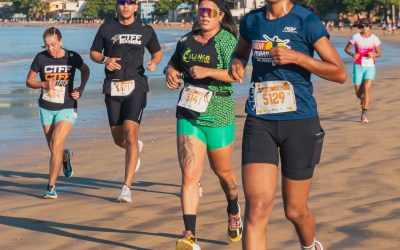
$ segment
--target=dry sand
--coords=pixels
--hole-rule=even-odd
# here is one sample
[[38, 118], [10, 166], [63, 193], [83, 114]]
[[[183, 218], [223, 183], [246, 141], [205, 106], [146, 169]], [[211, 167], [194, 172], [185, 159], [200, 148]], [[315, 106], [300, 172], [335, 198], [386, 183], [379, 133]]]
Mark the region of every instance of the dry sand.
[[[113, 144], [107, 123], [93, 125], [94, 129], [74, 130], [65, 145], [74, 149], [74, 176], [70, 179], [60, 176], [57, 185], [59, 198], [55, 200], [43, 200], [42, 195], [47, 182], [49, 153], [44, 140], [14, 150], [1, 159], [0, 178], [0, 249], [174, 249], [175, 242], [183, 228], [179, 196], [180, 190], [180, 173], [176, 154], [174, 110], [146, 112], [140, 131], [140, 137], [144, 144], [141, 159], [142, 165], [134, 180], [133, 189], [133, 202], [129, 204], [119, 204], [115, 202], [123, 179], [124, 151]], [[379, 70], [372, 92], [372, 100], [369, 112], [370, 124], [359, 123], [360, 110], [358, 101], [354, 94], [350, 71], [345, 85], [327, 82], [315, 85], [315, 95], [318, 102], [321, 122], [327, 134], [321, 161], [316, 170], [309, 204], [317, 216], [317, 236], [327, 250], [368, 249], [400, 249], [400, 166], [400, 132], [398, 128], [400, 121], [400, 99], [398, 95], [400, 88], [396, 64], [392, 68]], [[230, 244], [226, 236], [225, 198], [217, 180], [206, 164], [202, 180], [204, 191], [198, 215], [197, 235], [203, 250], [241, 250], [241, 243]], [[298, 244], [293, 226], [284, 218], [280, 190], [276, 195], [276, 203], [268, 229], [269, 249], [298, 249]], [[241, 137], [245, 115], [243, 111], [244, 100], [237, 100], [237, 127], [234, 154], [234, 167], [240, 179]], [[398, 38], [385, 36], [382, 40], [399, 44]], [[244, 210], [244, 196], [240, 185], [240, 204]], [[349, 31], [341, 35], [335, 31], [334, 35], [350, 36]]]

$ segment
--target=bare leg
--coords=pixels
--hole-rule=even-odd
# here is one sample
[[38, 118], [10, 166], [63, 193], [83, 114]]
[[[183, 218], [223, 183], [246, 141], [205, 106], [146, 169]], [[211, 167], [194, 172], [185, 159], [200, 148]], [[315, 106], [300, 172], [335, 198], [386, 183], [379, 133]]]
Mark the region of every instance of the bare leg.
[[201, 178], [206, 150], [205, 144], [200, 140], [194, 137], [186, 135], [178, 135], [177, 140], [178, 153], [179, 161], [182, 173], [181, 203], [183, 212], [184, 215], [189, 214], [193, 215], [197, 214], [199, 203], [199, 199], [198, 184]]
[[130, 120], [125, 120], [123, 125], [116, 126], [112, 126], [111, 129], [112, 134], [115, 144], [126, 150], [125, 157], [125, 175], [124, 184], [129, 187], [131, 187], [135, 172], [135, 170], [139, 155], [138, 141], [139, 125], [138, 123]]
[[362, 108], [364, 109], [368, 109], [370, 100], [370, 93], [372, 86], [372, 80], [370, 79], [366, 79], [363, 83], [363, 95], [364, 99], [363, 100], [363, 104]]
[[272, 211], [274, 203], [274, 199], [276, 191], [277, 179], [278, 174], [276, 165], [270, 164], [255, 163], [253, 164], [247, 164], [242, 168], [243, 184], [246, 201], [244, 225], [244, 231], [242, 245], [244, 250], [267, 250], [267, 234], [266, 230]]
[[296, 230], [300, 243], [304, 246], [309, 246], [313, 244], [315, 236], [315, 219], [314, 215], [307, 205], [311, 183], [311, 179], [298, 181], [288, 179], [284, 177], [282, 179], [282, 192], [286, 218], [290, 220], [293, 224]]
[[69, 134], [73, 127], [72, 123], [65, 121], [60, 121], [51, 125], [47, 125], [43, 126], [44, 131], [46, 138], [51, 154], [49, 166], [49, 184], [54, 185], [56, 184], [56, 181], [59, 174], [62, 166], [64, 143]]
[[231, 144], [225, 147], [219, 149], [213, 150], [208, 150], [208, 154], [211, 166], [211, 167], [214, 172], [219, 178], [222, 189], [223, 189], [227, 199], [232, 200], [238, 198], [237, 182], [237, 178], [233, 170], [232, 165], [232, 160], [233, 142]]

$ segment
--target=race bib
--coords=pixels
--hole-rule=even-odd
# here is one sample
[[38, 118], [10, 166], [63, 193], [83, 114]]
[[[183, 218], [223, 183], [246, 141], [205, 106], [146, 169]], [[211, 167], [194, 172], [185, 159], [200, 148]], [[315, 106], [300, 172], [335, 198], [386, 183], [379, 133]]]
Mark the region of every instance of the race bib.
[[362, 67], [369, 67], [374, 66], [374, 62], [373, 58], [366, 57], [362, 57], [361, 59], [361, 63]]
[[55, 103], [62, 104], [64, 103], [65, 93], [65, 86], [55, 86], [55, 88], [53, 89], [45, 89], [41, 90], [43, 91], [42, 99], [47, 101]]
[[296, 111], [297, 109], [296, 101], [293, 86], [290, 82], [284, 81], [268, 81], [264, 82], [259, 82], [255, 83], [255, 91], [254, 95], [255, 99], [256, 113], [257, 115], [266, 114], [271, 114]]
[[212, 91], [190, 85], [185, 85], [184, 89], [183, 89], [181, 97], [178, 103], [178, 106], [193, 110], [194, 111], [202, 113], [202, 112], [206, 111], [212, 95]]
[[130, 80], [126, 81], [111, 81], [111, 96], [126, 96], [131, 94], [135, 88], [135, 81], [133, 80]]

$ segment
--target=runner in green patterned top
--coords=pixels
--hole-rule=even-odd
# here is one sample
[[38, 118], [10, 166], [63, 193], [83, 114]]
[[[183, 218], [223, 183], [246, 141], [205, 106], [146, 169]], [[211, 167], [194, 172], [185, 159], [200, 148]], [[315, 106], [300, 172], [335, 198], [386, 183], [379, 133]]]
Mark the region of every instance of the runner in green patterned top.
[[181, 86], [179, 79], [183, 79], [184, 84], [178, 102], [176, 115], [177, 119], [177, 140], [179, 161], [183, 176], [182, 181], [182, 191], [181, 200], [185, 230], [181, 239], [177, 241], [176, 249], [200, 249], [195, 236], [196, 215], [199, 204], [198, 184], [200, 180], [206, 153], [208, 154], [211, 168], [218, 177], [228, 202], [227, 210], [228, 216], [228, 238], [233, 242], [240, 241], [243, 230], [238, 202], [237, 179], [232, 167], [232, 156], [235, 126], [235, 111], [234, 102], [231, 96], [234, 90], [233, 84], [234, 80], [229, 76], [228, 71], [231, 56], [236, 46], [237, 29], [229, 9], [223, 0], [200, 0], [198, 9], [199, 27], [181, 38], [172, 57], [165, 70], [167, 87], [174, 90]]

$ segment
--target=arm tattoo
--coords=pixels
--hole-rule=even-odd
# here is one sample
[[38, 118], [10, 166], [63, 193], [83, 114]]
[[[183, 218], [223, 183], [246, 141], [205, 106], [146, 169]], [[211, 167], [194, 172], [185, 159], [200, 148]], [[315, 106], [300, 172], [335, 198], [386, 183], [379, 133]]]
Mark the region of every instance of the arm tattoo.
[[189, 136], [185, 135], [180, 135], [178, 138], [178, 152], [179, 162], [182, 167], [185, 167], [190, 165], [194, 165], [195, 161], [195, 156], [194, 152], [193, 145], [190, 141]]

